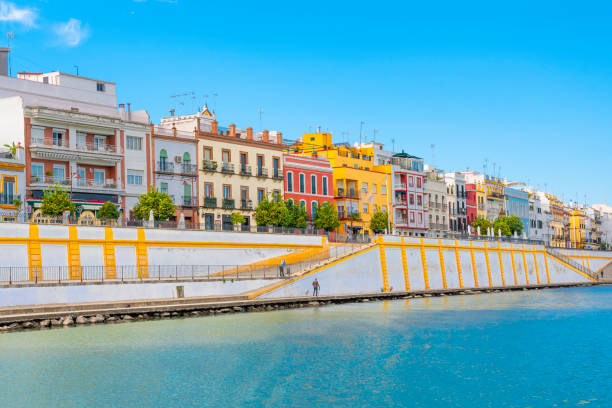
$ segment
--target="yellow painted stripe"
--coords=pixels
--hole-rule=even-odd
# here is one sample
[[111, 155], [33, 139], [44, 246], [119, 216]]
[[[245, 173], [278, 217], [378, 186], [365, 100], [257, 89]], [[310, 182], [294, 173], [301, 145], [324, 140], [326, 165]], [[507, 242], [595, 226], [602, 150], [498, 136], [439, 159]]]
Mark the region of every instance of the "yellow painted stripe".
[[81, 279], [81, 267], [80, 250], [80, 246], [77, 240], [78, 234], [76, 226], [69, 226], [69, 240], [67, 248], [68, 252], [68, 257], [69, 275], [70, 279]]
[[105, 276], [108, 279], [112, 279], [116, 278], [116, 267], [115, 248], [113, 242], [113, 231], [111, 227], [105, 227], [105, 235], [104, 254]]
[[344, 258], [333, 261], [328, 264], [316, 268], [299, 276], [285, 280], [269, 286], [258, 291], [248, 295], [248, 299], [253, 299], [265, 294], [303, 278], [342, 262], [365, 253], [374, 249], [377, 245], [366, 248], [363, 250], [350, 255]]
[[487, 272], [489, 287], [493, 286], [492, 283], [492, 276], [491, 278], [490, 264], [489, 255], [487, 243], [485, 240], [484, 245], [484, 249], [485, 247], [484, 253], [486, 262]]
[[498, 255], [499, 261], [500, 271], [502, 286], [505, 286], [505, 281], [504, 270], [502, 254], [501, 247], [501, 242], [498, 241]]
[[534, 244], [533, 247], [533, 255], [534, 265], [537, 282], [537, 284], [540, 284], [540, 280], [538, 266], [537, 262], [536, 249]]
[[463, 283], [462, 270], [460, 261], [460, 257], [458, 247], [458, 242], [459, 241], [455, 240], [455, 246], [454, 248], [456, 261], [459, 285], [460, 288], [463, 288]]
[[525, 274], [525, 278], [526, 284], [529, 284], [528, 272], [527, 267], [525, 251], [525, 247], [523, 243], [522, 245], [522, 254], [524, 269]]
[[[405, 290], [410, 291], [410, 283], [409, 272], [407, 262], [406, 248], [402, 247], [401, 249], [400, 247], [402, 261], [402, 265], [404, 277], [405, 285]], [[404, 241], [404, 239], [402, 236], [401, 240]]]
[[544, 256], [545, 268], [546, 269], [547, 283], [551, 283], [550, 278], [547, 256], [546, 252], [543, 256]]
[[390, 291], [389, 286], [388, 274], [386, 258], [385, 250], [383, 245], [382, 244], [382, 240], [379, 240], [378, 247], [379, 247], [380, 261], [382, 277], [383, 285], [383, 290], [384, 292], [388, 292]]
[[[517, 278], [515, 261], [514, 252], [511, 252], [511, 258], [513, 274], [514, 283], [515, 287], [518, 283], [517, 282]], [[510, 243], [511, 249], [514, 249], [512, 243]]]
[[553, 256], [551, 256], [551, 259], [567, 267], [581, 275], [586, 278], [592, 281], [596, 281], [596, 279], [595, 279], [581, 271], [569, 264], [568, 264], [562, 260]]
[[429, 282], [427, 264], [425, 249], [424, 242], [423, 238], [420, 239], [421, 244], [420, 251], [422, 265], [422, 269], [424, 281], [425, 289], [428, 290], [429, 288]]
[[34, 224], [29, 224], [29, 237], [27, 240], [28, 255], [29, 277], [30, 280], [43, 280], [42, 272], [42, 268], [41, 247], [39, 239], [39, 232], [38, 225]]
[[137, 236], [138, 238], [136, 248], [136, 257], [138, 273], [138, 277], [145, 278], [149, 276], [148, 265], [148, 254], [145, 236], [145, 231], [141, 228], [137, 228]]
[[470, 255], [471, 259], [472, 267], [474, 282], [475, 287], [479, 287], [478, 282], [477, 269], [475, 261], [474, 254], [473, 242], [471, 240], [470, 243]]
[[444, 256], [442, 246], [441, 239], [438, 239], [439, 247], [439, 257], [441, 273], [442, 278], [443, 288], [445, 289], [447, 288], [446, 271], [445, 272]]

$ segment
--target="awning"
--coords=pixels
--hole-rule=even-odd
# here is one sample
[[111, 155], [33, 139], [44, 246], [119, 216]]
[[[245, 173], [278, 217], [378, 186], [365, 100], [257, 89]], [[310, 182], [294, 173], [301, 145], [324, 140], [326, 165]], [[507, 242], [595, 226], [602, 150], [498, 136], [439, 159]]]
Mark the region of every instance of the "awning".
[[191, 155], [187, 152], [185, 152], [183, 156], [183, 161], [185, 162], [189, 162], [191, 161], [190, 156]]

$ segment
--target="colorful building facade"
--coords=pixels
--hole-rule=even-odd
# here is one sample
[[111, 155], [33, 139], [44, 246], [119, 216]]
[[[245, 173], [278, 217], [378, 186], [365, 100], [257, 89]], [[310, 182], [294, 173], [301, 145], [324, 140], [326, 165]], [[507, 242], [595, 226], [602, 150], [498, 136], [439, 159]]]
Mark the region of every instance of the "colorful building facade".
[[333, 182], [333, 171], [330, 161], [321, 158], [290, 154], [283, 154], [283, 161], [284, 183], [284, 199], [290, 200], [306, 209], [310, 219], [312, 221], [317, 209], [325, 203], [334, 205]]

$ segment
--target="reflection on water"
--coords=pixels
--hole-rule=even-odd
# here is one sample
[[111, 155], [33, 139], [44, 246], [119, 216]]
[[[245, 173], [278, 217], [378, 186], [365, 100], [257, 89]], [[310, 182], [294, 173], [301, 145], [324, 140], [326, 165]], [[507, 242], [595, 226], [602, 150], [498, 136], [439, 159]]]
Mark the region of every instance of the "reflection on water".
[[239, 406], [424, 406], [459, 406], [540, 407], [585, 405], [596, 407], [612, 407], [612, 391], [606, 386], [612, 365], [612, 286], [409, 299], [349, 304], [273, 312], [230, 315], [0, 334], [0, 406], [158, 406], [162, 407]]

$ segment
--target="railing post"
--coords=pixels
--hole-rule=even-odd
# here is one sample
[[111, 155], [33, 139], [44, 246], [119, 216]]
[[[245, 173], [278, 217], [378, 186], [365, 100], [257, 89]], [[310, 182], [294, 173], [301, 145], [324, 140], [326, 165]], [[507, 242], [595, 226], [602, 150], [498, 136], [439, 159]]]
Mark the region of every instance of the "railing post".
[[193, 265], [191, 266], [192, 276], [192, 281], [194, 281], [194, 269], [195, 265]]
[[236, 269], [236, 280], [240, 279], [239, 278], [239, 267], [237, 264]]
[[13, 284], [12, 283], [12, 267], [10, 267], [9, 270], [9, 285]]
[[207, 265], [207, 279], [210, 280], [210, 265]]

